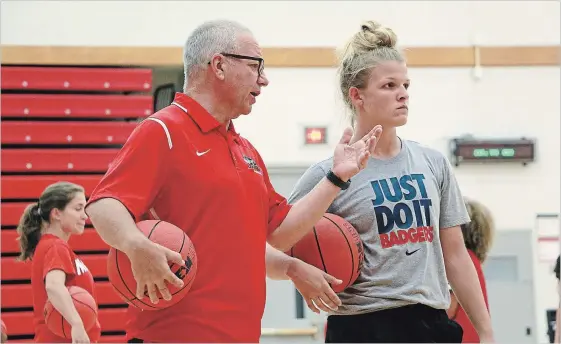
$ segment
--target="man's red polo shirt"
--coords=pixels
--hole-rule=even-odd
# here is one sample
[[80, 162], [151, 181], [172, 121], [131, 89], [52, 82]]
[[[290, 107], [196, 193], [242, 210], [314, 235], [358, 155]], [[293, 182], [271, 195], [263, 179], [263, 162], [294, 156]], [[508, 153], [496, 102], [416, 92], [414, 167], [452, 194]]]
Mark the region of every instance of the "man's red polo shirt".
[[213, 118], [205, 109], [187, 95], [178, 93], [172, 104], [144, 120], [134, 131], [91, 196], [89, 203], [107, 197], [118, 199], [125, 205], [137, 221], [149, 218], [157, 218], [171, 223], [183, 229], [193, 242], [198, 256], [198, 271], [191, 289], [182, 301], [168, 309], [157, 311], [141, 311], [129, 306], [129, 321], [127, 325], [127, 337], [159, 342], [259, 342], [261, 321], [265, 305], [266, 289], [265, 248], [267, 234], [278, 227], [290, 209], [284, 197], [275, 192], [270, 182], [264, 163], [255, 148], [236, 132], [231, 123], [228, 130]]

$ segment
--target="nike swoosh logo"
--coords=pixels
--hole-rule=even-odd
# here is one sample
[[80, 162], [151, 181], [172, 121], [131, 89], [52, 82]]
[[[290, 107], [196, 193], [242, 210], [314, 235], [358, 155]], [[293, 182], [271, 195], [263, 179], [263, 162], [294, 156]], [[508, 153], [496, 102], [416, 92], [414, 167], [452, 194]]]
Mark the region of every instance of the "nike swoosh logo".
[[198, 152], [198, 151], [196, 152], [197, 156], [201, 156], [209, 152], [211, 150], [209, 149], [203, 152]]
[[408, 256], [409, 256], [420, 250], [420, 248], [419, 248], [415, 250], [410, 252], [406, 250], [405, 254]]

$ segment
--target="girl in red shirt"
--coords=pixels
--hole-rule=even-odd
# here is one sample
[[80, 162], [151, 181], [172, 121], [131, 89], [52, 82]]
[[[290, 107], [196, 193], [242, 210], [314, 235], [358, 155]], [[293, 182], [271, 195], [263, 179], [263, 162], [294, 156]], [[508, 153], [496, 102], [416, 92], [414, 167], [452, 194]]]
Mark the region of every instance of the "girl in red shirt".
[[79, 235], [83, 233], [87, 216], [84, 210], [86, 202], [84, 190], [81, 186], [66, 182], [59, 182], [49, 186], [44, 190], [37, 203], [29, 205], [24, 211], [17, 229], [21, 251], [19, 259], [23, 261], [32, 260], [32, 272], [31, 281], [33, 297], [35, 342], [71, 342], [71, 340], [57, 336], [46, 327], [43, 310], [47, 300], [61, 313], [71, 326], [71, 333], [66, 335], [75, 343], [83, 343], [96, 342], [100, 335], [100, 327], [98, 322], [88, 333], [85, 329], [81, 318], [74, 305], [67, 287], [72, 286], [77, 286], [86, 290], [95, 298], [93, 277], [83, 262], [77, 257], [68, 244], [68, 240], [72, 234]]
[[[461, 226], [465, 244], [476, 270], [482, 290], [487, 309], [489, 309], [485, 278], [483, 273], [482, 266], [492, 245], [495, 230], [494, 221], [490, 211], [482, 204], [474, 200], [466, 199], [466, 205], [471, 221], [470, 223]], [[451, 305], [447, 312], [449, 317], [457, 322], [463, 328], [463, 343], [479, 343], [480, 339], [473, 325], [464, 310], [458, 302], [451, 290]]]

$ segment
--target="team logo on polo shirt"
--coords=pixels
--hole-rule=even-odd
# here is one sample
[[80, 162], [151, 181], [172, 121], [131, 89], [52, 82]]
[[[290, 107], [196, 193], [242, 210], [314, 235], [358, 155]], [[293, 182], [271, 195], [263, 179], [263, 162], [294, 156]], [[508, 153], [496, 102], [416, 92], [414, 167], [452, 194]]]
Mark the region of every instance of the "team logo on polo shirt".
[[244, 161], [247, 163], [248, 167], [258, 174], [262, 174], [262, 171], [258, 164], [250, 157], [246, 156], [244, 156]]

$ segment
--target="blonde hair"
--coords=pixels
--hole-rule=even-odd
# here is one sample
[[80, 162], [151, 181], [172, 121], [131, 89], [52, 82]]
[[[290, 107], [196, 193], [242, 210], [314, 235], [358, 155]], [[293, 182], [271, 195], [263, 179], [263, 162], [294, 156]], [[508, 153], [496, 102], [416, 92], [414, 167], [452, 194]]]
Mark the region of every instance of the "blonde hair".
[[372, 69], [380, 63], [384, 61], [405, 61], [403, 54], [396, 48], [397, 40], [397, 36], [392, 29], [383, 26], [379, 23], [375, 21], [365, 21], [358, 32], [354, 34], [339, 53], [339, 66], [338, 71], [340, 84], [340, 88], [345, 104], [349, 107], [353, 114], [351, 120], [354, 125], [354, 109], [349, 94], [349, 88], [354, 87], [361, 89], [366, 88], [368, 84], [368, 80]]
[[494, 237], [495, 226], [493, 217], [489, 209], [481, 203], [470, 199], [466, 199], [465, 202], [471, 221], [470, 223], [461, 226], [464, 238], [466, 248], [474, 252], [477, 258], [483, 263], [487, 257], [487, 255], [492, 245]]
[[38, 202], [28, 205], [21, 216], [19, 224], [17, 228], [18, 238], [21, 253], [18, 260], [23, 261], [32, 258], [33, 254], [42, 234], [43, 223], [50, 223], [50, 212], [55, 208], [62, 210], [70, 203], [77, 193], [84, 193], [83, 187], [69, 182], [58, 182], [48, 186], [41, 195]]

